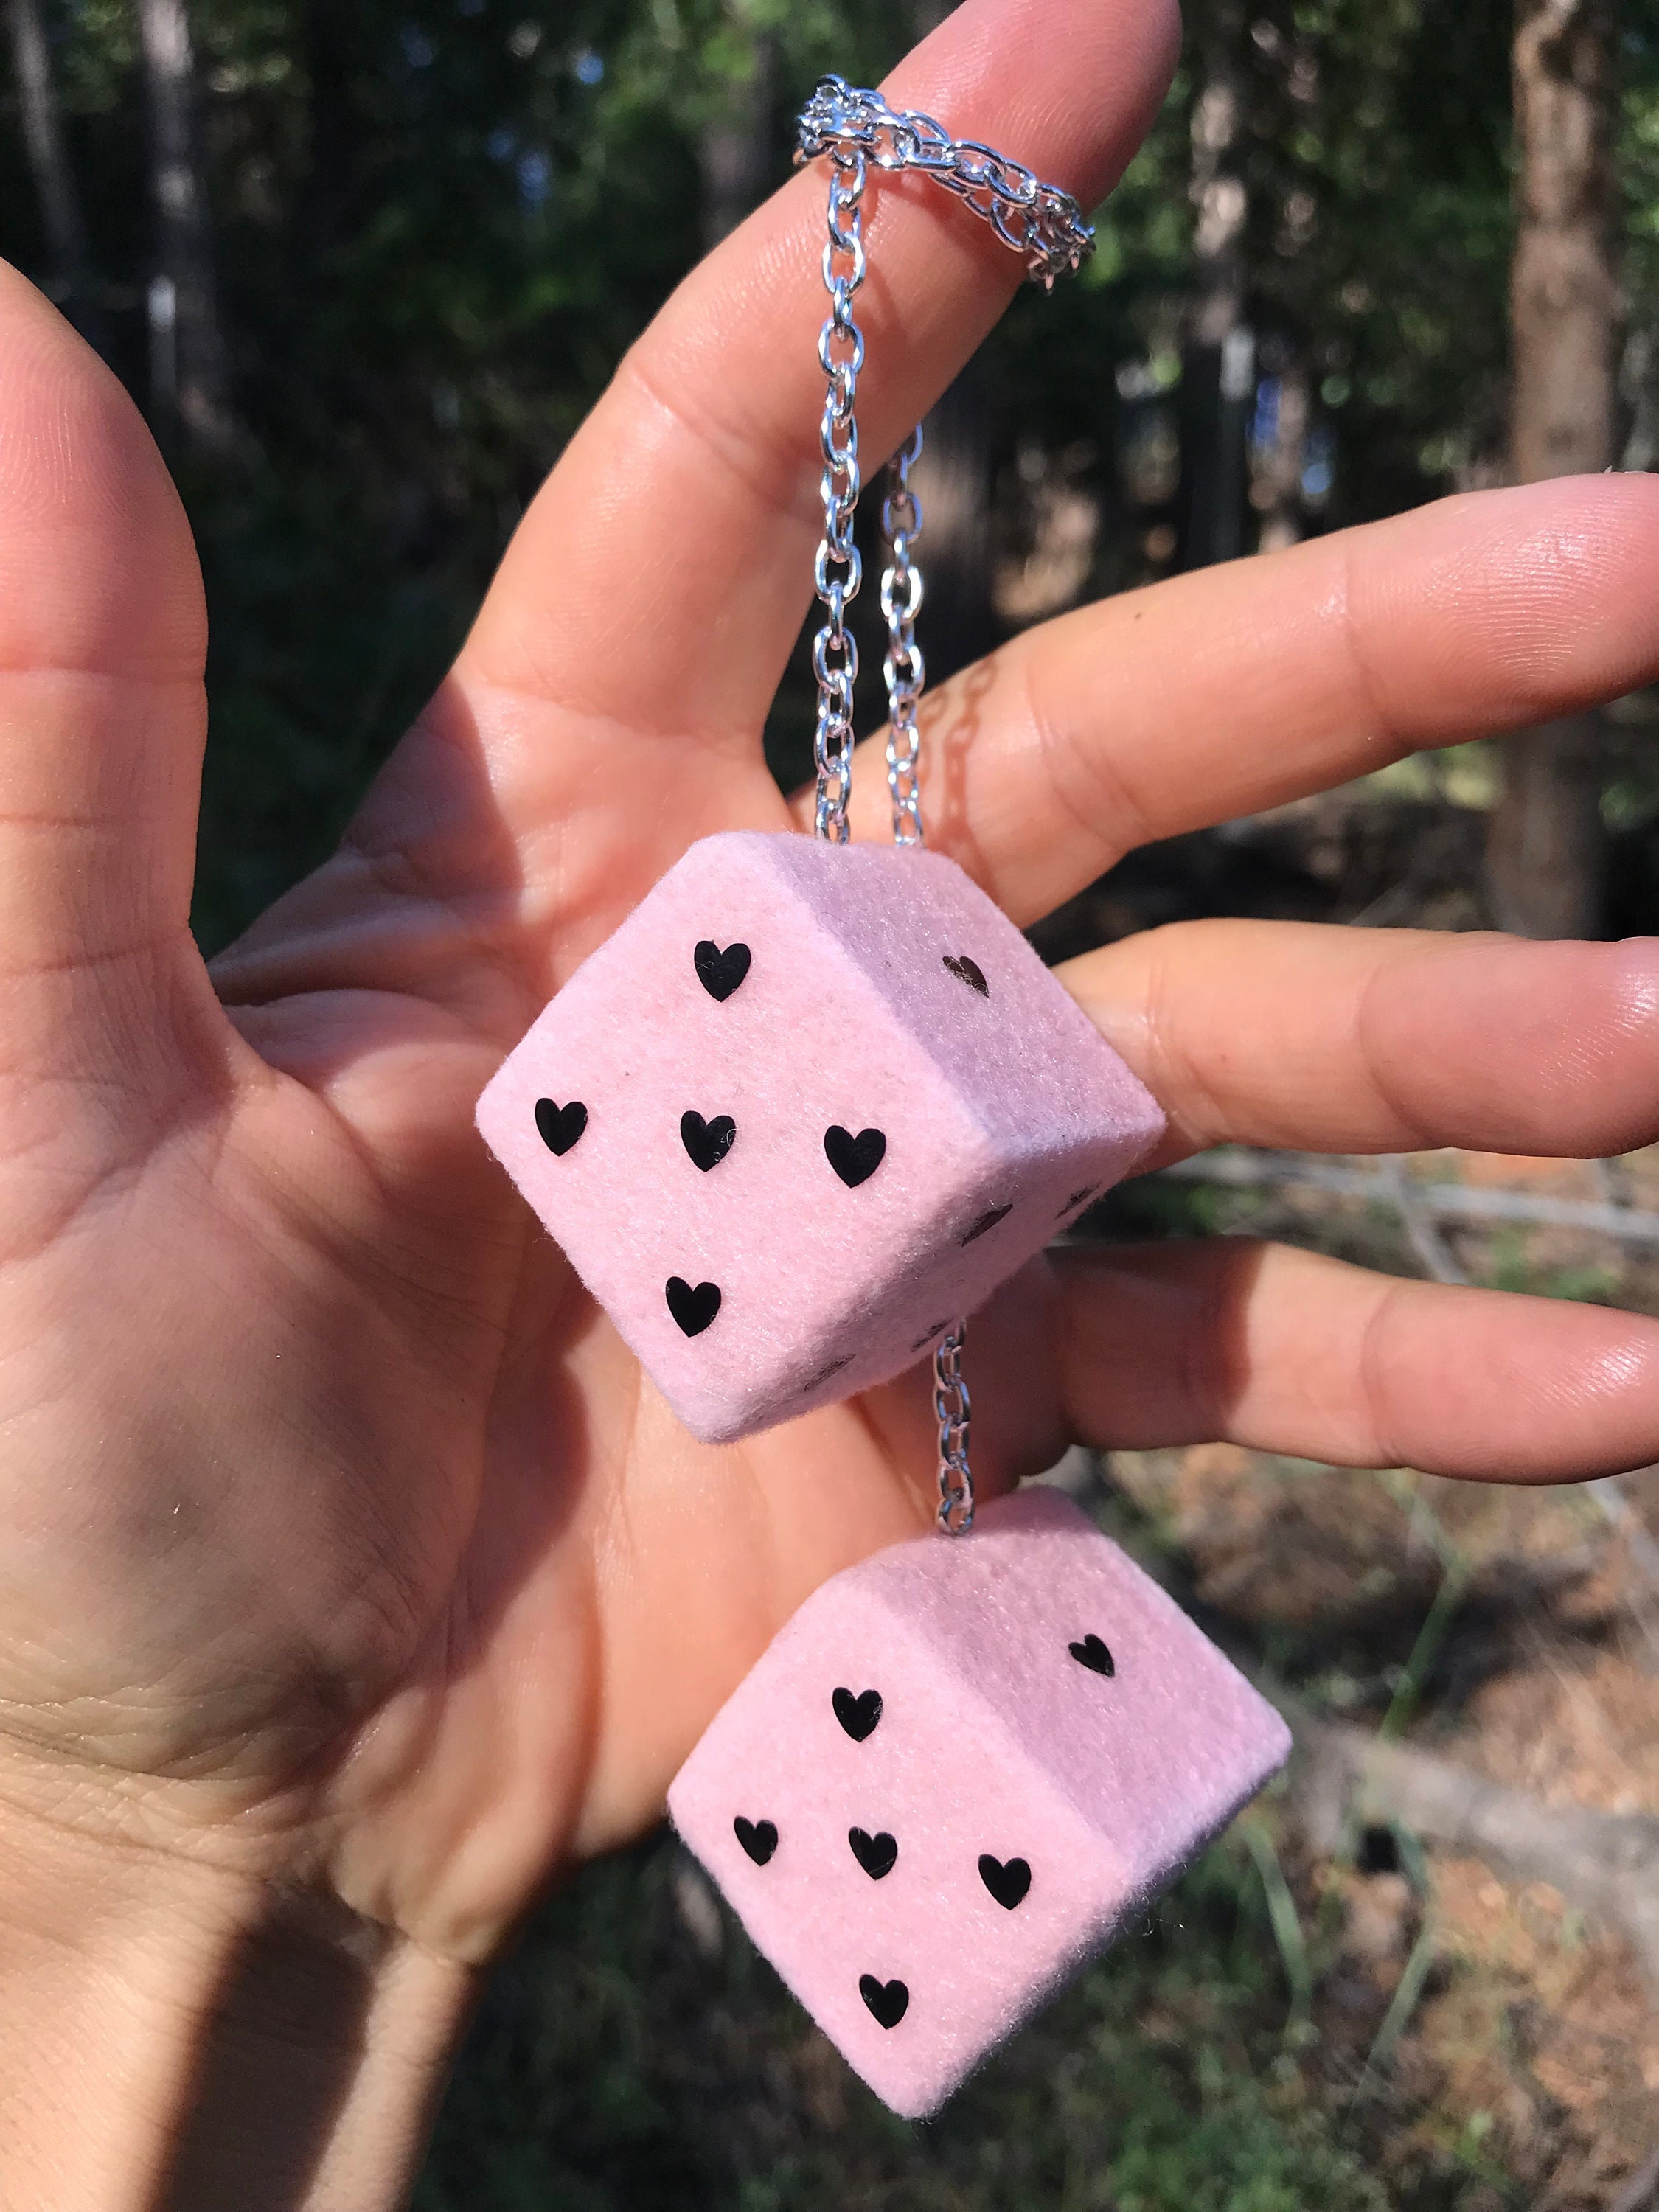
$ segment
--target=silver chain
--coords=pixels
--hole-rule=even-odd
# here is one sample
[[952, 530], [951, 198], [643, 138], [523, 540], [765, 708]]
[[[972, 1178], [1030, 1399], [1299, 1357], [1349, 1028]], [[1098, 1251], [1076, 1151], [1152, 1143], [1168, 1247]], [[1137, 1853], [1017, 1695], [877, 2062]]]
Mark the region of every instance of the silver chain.
[[814, 640], [812, 659], [817, 690], [816, 832], [835, 844], [847, 842], [858, 653], [845, 613], [861, 586], [861, 557], [853, 535], [861, 482], [854, 404], [865, 343], [853, 315], [853, 296], [864, 281], [866, 264], [860, 207], [866, 173], [864, 154], [855, 149], [834, 155], [830, 182], [827, 238], [822, 258], [823, 278], [832, 305], [819, 335], [818, 358], [828, 381], [820, 433], [824, 528], [815, 564], [815, 590], [827, 616]]
[[1042, 183], [1031, 170], [979, 141], [953, 139], [934, 118], [916, 111], [894, 111], [876, 91], [854, 88], [833, 74], [822, 78], [800, 117], [796, 161], [801, 164], [825, 153], [865, 155], [881, 170], [922, 169], [973, 208], [1025, 262], [1029, 277], [1050, 288], [1058, 276], [1076, 271], [1093, 251], [1094, 235], [1074, 198], [1057, 187]]
[[938, 1425], [938, 1524], [947, 1534], [965, 1534], [972, 1527], [975, 1511], [973, 1483], [969, 1460], [970, 1401], [961, 1368], [966, 1329], [965, 1322], [958, 1322], [935, 1348], [933, 1404]]
[[[870, 163], [884, 172], [920, 168], [958, 197], [1025, 260], [1028, 276], [1050, 288], [1056, 276], [1077, 270], [1093, 250], [1094, 236], [1073, 198], [980, 141], [951, 139], [937, 120], [917, 111], [895, 111], [877, 94], [829, 75], [821, 81], [800, 116], [794, 160], [800, 165], [828, 154], [831, 163], [823, 276], [831, 309], [819, 333], [818, 356], [828, 382], [820, 435], [824, 528], [815, 564], [815, 590], [826, 616], [813, 641], [813, 665], [817, 690], [816, 831], [830, 842], [847, 842], [858, 653], [846, 614], [861, 584], [861, 560], [853, 533], [861, 483], [854, 404], [865, 348], [853, 306], [866, 274], [861, 206]], [[926, 676], [912, 626], [923, 594], [921, 571], [910, 562], [910, 543], [922, 527], [921, 512], [907, 478], [921, 449], [917, 428], [896, 458], [882, 523], [890, 553], [881, 586], [890, 647], [884, 669], [889, 702], [888, 773], [897, 843], [923, 842], [916, 773], [916, 708]]]
[[[866, 348], [852, 307], [866, 273], [861, 205], [870, 162], [882, 171], [921, 168], [961, 198], [1026, 261], [1028, 276], [1051, 289], [1055, 276], [1077, 270], [1093, 249], [1094, 237], [1071, 195], [1040, 183], [1033, 172], [975, 140], [954, 141], [932, 117], [894, 110], [878, 95], [833, 76], [823, 78], [799, 119], [797, 164], [828, 154], [831, 162], [823, 277], [831, 309], [819, 333], [818, 358], [828, 381], [820, 436], [824, 529], [815, 563], [815, 592], [826, 616], [814, 639], [812, 661], [817, 687], [816, 835], [833, 843], [847, 843], [858, 651], [845, 617], [863, 576], [853, 530], [861, 484], [854, 404]], [[910, 556], [923, 516], [908, 477], [922, 449], [919, 426], [894, 457], [881, 520], [888, 560], [881, 579], [881, 603], [889, 636], [883, 672], [888, 701], [887, 769], [896, 844], [917, 847], [924, 842], [918, 777], [918, 709], [926, 670], [913, 625], [924, 595], [921, 572]], [[969, 1454], [970, 1400], [961, 1367], [967, 1324], [958, 1321], [935, 1346], [933, 1401], [939, 1435], [939, 1527], [953, 1535], [970, 1530], [975, 1509]]]
[[916, 713], [926, 678], [924, 659], [915, 637], [914, 623], [924, 597], [921, 570], [910, 561], [910, 542], [922, 529], [921, 502], [908, 483], [908, 472], [921, 454], [923, 432], [918, 425], [890, 464], [890, 489], [883, 502], [881, 525], [889, 559], [882, 575], [880, 598], [890, 639], [883, 671], [888, 703], [889, 732], [884, 753], [892, 808], [894, 841], [902, 846], [923, 843], [917, 763], [919, 743]]

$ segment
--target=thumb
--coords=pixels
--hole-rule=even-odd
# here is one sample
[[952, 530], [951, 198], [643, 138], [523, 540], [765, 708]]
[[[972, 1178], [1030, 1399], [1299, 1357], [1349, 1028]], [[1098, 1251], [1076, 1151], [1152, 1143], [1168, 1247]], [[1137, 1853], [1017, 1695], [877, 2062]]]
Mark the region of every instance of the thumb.
[[204, 728], [205, 619], [199, 571], [184, 512], [146, 428], [119, 383], [31, 284], [0, 262], [0, 1084], [9, 1111], [22, 1085], [52, 1085], [52, 1113], [64, 1110], [54, 1078], [77, 1086], [70, 1105], [91, 1106], [101, 1094], [149, 1087], [157, 1101], [212, 1056], [220, 1021], [187, 928]]

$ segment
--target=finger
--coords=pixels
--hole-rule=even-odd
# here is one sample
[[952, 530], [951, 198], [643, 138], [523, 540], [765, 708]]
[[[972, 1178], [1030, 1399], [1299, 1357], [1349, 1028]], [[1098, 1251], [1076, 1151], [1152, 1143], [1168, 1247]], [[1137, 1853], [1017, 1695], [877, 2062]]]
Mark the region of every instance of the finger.
[[1067, 1416], [1079, 1439], [1099, 1447], [1146, 1448], [1218, 1439], [1343, 1465], [1410, 1467], [1451, 1476], [1528, 1484], [1573, 1480], [1649, 1464], [1659, 1456], [1659, 1321], [1587, 1305], [1386, 1278], [1321, 1255], [1238, 1238], [1058, 1255], [1064, 1290], [1061, 1384]]
[[[944, 688], [923, 720], [922, 793], [929, 842], [957, 859], [1023, 924], [1052, 910], [1137, 845], [1266, 808], [1370, 771], [1418, 749], [1519, 728], [1630, 690], [1659, 678], [1659, 609], [1650, 584], [1659, 554], [1659, 483], [1650, 477], [1604, 475], [1464, 495], [1266, 556], [1215, 567], [1104, 600], [1031, 630]], [[888, 835], [884, 773], [874, 740], [860, 749], [854, 777], [854, 834]]]
[[1571, 1157], [1605, 1157], [1659, 1141], [1659, 938], [1604, 945], [1247, 921], [1201, 921], [1144, 933], [1062, 964], [1057, 975], [1163, 1105], [1171, 1125], [1150, 1167], [1224, 1141], [1343, 1152], [1394, 1152], [1443, 1146]]
[[126, 1077], [176, 1059], [180, 1033], [199, 1036], [210, 997], [188, 932], [198, 773], [205, 721], [203, 677], [205, 632], [200, 581], [186, 521], [153, 442], [121, 386], [58, 313], [17, 272], [0, 264], [0, 987], [7, 1000], [5, 1074], [96, 1066]]
[[[463, 678], [558, 702], [681, 745], [688, 733], [750, 748], [810, 598], [812, 550], [818, 534], [819, 424], [824, 394], [816, 343], [826, 307], [820, 272], [828, 166], [820, 161], [785, 185], [684, 282], [634, 349], [521, 524], [461, 659]], [[1115, 179], [1150, 122], [1175, 64], [1179, 22], [1169, 0], [967, 0], [899, 67], [884, 88], [894, 103], [934, 112], [954, 134], [985, 137], [1093, 204]], [[980, 220], [927, 177], [878, 175], [872, 168], [864, 210], [871, 270], [856, 303], [868, 353], [857, 409], [865, 474], [908, 433], [994, 321], [1021, 280], [1022, 264]]]
[[[522, 521], [453, 674], [368, 794], [338, 859], [283, 900], [216, 969], [233, 999], [361, 984], [441, 998], [479, 1019], [479, 955], [491, 975], [490, 1030], [510, 1036], [694, 838], [723, 828], [782, 829], [788, 814], [762, 761], [758, 732], [808, 602], [817, 532], [825, 177], [823, 163], [784, 186], [684, 282], [629, 357]], [[955, 133], [985, 137], [1092, 204], [1121, 170], [1151, 118], [1174, 65], [1180, 30], [1172, 0], [964, 0], [885, 86], [894, 101], [936, 111]], [[857, 298], [867, 350], [858, 406], [865, 473], [907, 433], [990, 325], [1021, 279], [1021, 264], [977, 218], [925, 177], [878, 176], [866, 202], [871, 273]]]

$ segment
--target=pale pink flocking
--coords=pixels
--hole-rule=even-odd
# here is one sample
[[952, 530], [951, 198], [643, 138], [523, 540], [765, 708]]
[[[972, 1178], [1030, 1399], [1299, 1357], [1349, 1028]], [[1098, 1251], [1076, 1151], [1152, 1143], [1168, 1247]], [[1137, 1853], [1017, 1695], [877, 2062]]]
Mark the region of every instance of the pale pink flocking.
[[928, 1535], [884, 1552], [825, 1583], [794, 1615], [716, 1717], [671, 1787], [669, 1808], [679, 1832], [732, 1903], [757, 1945], [859, 2074], [901, 2115], [928, 2114], [1053, 1989], [1124, 1926], [1285, 1760], [1291, 1739], [1280, 1718], [1154, 1583], [1058, 1493], [1036, 1488], [985, 1508], [969, 1536]]
[[886, 1378], [912, 1362], [1146, 1152], [1164, 1125], [1159, 1108], [1001, 913], [953, 862], [918, 848], [830, 845], [797, 835], [727, 832], [696, 843], [550, 1004], [484, 1091], [477, 1116], [485, 1139], [687, 1426], [706, 1440], [733, 1439]]

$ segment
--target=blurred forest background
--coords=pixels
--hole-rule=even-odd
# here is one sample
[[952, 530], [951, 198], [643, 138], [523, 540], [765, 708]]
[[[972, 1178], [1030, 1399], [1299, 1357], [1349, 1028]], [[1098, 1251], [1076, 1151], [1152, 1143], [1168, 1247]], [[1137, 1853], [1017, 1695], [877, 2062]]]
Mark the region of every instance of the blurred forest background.
[[[421, 2185], [422, 2212], [830, 2212], [1381, 2211], [1647, 2212], [1659, 2198], [1659, 1501], [1654, 1472], [1557, 1496], [1456, 1489], [1401, 1469], [1348, 1474], [1217, 1449], [1068, 1460], [1056, 1473], [1286, 1705], [1299, 1737], [1296, 1769], [1141, 1928], [926, 2130], [886, 2117], [784, 1997], [693, 1867], [659, 1837], [553, 1899], [490, 1989]], [[823, 69], [872, 83], [945, 10], [938, 0], [0, 0], [0, 250], [45, 287], [138, 396], [182, 483], [208, 576], [212, 712], [195, 922], [210, 951], [328, 850], [371, 772], [444, 669], [520, 512], [630, 341], [683, 271], [787, 170], [792, 114]], [[1022, 298], [928, 423], [924, 645], [935, 675], [1078, 600], [1399, 510], [1448, 491], [1577, 470], [1659, 466], [1659, 0], [1188, 0], [1182, 70], [1149, 142], [1098, 221], [1100, 250], [1079, 282]], [[1343, 790], [1135, 855], [1036, 933], [1051, 957], [1152, 922], [1212, 911], [1605, 935], [1659, 924], [1659, 704], [1646, 695], [1511, 741], [1431, 753]], [[1093, 1237], [1249, 1227], [1404, 1271], [1659, 1309], [1659, 1153], [1583, 1164], [1448, 1153], [1346, 1164], [1225, 1152], [1131, 1187], [1084, 1224]], [[799, 655], [767, 730], [771, 761], [793, 782], [810, 757], [811, 684]]]

